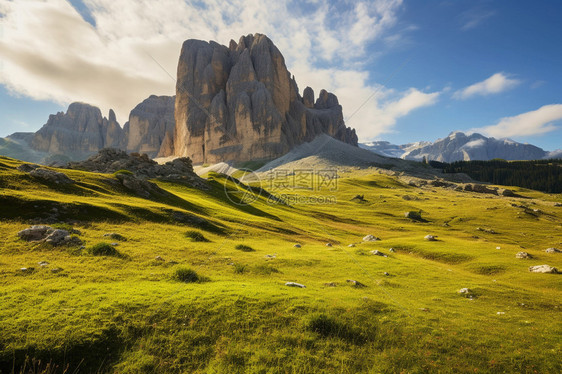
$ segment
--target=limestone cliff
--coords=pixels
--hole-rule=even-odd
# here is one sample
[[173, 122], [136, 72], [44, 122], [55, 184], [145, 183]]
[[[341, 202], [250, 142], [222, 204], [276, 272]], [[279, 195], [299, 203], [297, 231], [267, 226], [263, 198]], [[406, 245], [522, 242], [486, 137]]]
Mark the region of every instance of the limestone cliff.
[[66, 113], [60, 112], [54, 115], [50, 115], [46, 124], [34, 134], [30, 141], [31, 148], [37, 151], [46, 152], [50, 154], [64, 154], [72, 158], [80, 158], [96, 152], [105, 147], [118, 146], [122, 140], [122, 129], [116, 120], [114, 112], [110, 110], [108, 119], [103, 117], [99, 108], [87, 104], [75, 102], [71, 104]]
[[175, 125], [174, 112], [175, 97], [150, 95], [151, 96], [135, 107], [130, 113], [129, 120], [124, 127], [124, 141], [121, 148], [125, 149], [130, 152], [147, 153], [150, 157], [163, 156], [168, 156], [173, 154], [173, 134]]
[[341, 107], [335, 95], [322, 90], [314, 103], [314, 91], [307, 86], [301, 98], [295, 79], [288, 72], [282, 54], [266, 35], [256, 34], [241, 37], [238, 43], [231, 41], [229, 47], [212, 42], [189, 40], [184, 42], [179, 60], [177, 75], [175, 114], [176, 125], [173, 140], [173, 151], [176, 156], [189, 156], [195, 163], [270, 159], [283, 155], [296, 145], [309, 141], [321, 134], [327, 134], [337, 139], [356, 146], [357, 138], [355, 131], [345, 126]]

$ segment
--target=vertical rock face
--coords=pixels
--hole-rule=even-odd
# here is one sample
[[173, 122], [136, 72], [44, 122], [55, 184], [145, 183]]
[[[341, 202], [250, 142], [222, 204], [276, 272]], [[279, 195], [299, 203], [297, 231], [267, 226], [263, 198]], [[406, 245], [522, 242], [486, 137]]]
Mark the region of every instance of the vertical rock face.
[[47, 122], [40, 130], [36, 132], [31, 140], [31, 146], [34, 150], [56, 154], [63, 154], [73, 157], [81, 157], [96, 152], [104, 147], [117, 146], [122, 142], [122, 130], [115, 118], [115, 113], [111, 110], [109, 114], [109, 119], [103, 117], [99, 108], [83, 103], [72, 103], [66, 113], [61, 112], [50, 116]]
[[130, 113], [129, 120], [125, 125], [124, 130], [124, 140], [121, 148], [125, 149], [130, 152], [147, 153], [150, 157], [163, 156], [168, 156], [173, 154], [173, 135], [175, 124], [174, 113], [175, 97], [150, 95], [151, 96], [135, 107]]
[[[256, 34], [241, 37], [238, 43], [231, 41], [229, 47], [197, 40], [187, 40], [183, 45], [178, 66], [178, 76], [176, 88], [175, 116], [176, 124], [173, 139], [173, 153], [178, 156], [189, 156], [195, 163], [228, 161], [233, 160], [240, 161], [275, 158], [287, 152], [296, 145], [313, 139], [318, 135], [324, 133], [350, 144], [357, 145], [357, 137], [354, 130], [345, 127], [342, 110], [335, 95], [322, 90], [315, 104], [313, 90], [307, 87], [301, 98], [295, 79], [291, 78], [280, 52], [266, 35]], [[165, 153], [171, 150], [170, 142], [166, 141]]]

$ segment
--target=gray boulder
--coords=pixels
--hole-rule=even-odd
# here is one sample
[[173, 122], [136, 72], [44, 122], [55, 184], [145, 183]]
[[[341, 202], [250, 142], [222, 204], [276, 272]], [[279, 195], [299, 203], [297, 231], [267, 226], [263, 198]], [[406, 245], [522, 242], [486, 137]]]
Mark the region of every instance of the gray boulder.
[[361, 239], [366, 242], [376, 241], [380, 241], [380, 238], [378, 238], [370, 234], [366, 236]]
[[405, 213], [404, 214], [405, 218], [411, 219], [417, 221], [422, 221], [423, 219], [420, 212], [414, 211], [410, 211]]
[[54, 230], [49, 226], [41, 225], [35, 225], [31, 227], [17, 232], [17, 236], [26, 241], [40, 241], [44, 239], [49, 233]]
[[349, 279], [345, 281], [353, 286], [353, 287], [358, 288], [363, 288], [367, 287], [366, 285], [356, 280]]
[[30, 164], [23, 164], [19, 166], [16, 169], [22, 172], [28, 173], [40, 167], [40, 165]]
[[551, 273], [555, 274], [558, 273], [558, 269], [554, 267], [547, 265], [538, 265], [536, 266], [530, 266], [529, 269], [530, 272], [539, 273]]
[[17, 234], [21, 239], [33, 242], [43, 242], [48, 243], [54, 246], [77, 246], [82, 244], [82, 241], [77, 237], [72, 237], [68, 231], [59, 229], [55, 229], [49, 226], [41, 225], [36, 225], [21, 231]]
[[428, 241], [437, 241], [437, 236], [431, 235], [429, 234], [425, 236], [424, 239]]
[[553, 248], [549, 248], [544, 251], [547, 253], [562, 253], [562, 250], [561, 249]]
[[33, 177], [41, 180], [46, 182], [58, 184], [62, 185], [67, 184], [71, 184], [76, 183], [66, 175], [66, 174], [47, 169], [41, 168], [37, 168], [30, 171], [29, 175]]
[[518, 252], [515, 256], [516, 258], [523, 259], [529, 259], [533, 257], [527, 253], [522, 251], [523, 252]]
[[378, 250], [374, 250], [370, 252], [372, 254], [378, 256], [384, 257], [388, 257], [387, 255], [383, 253]]

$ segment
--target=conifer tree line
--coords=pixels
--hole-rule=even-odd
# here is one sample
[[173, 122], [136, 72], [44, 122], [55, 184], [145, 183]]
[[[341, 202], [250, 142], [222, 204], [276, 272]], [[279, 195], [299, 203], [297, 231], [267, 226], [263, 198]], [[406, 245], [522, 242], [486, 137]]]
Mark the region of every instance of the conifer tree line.
[[562, 193], [562, 160], [557, 159], [526, 161], [508, 161], [501, 159], [496, 159], [488, 161], [459, 161], [451, 163], [444, 163], [433, 161], [428, 162], [432, 167], [442, 169], [444, 173], [464, 173], [478, 181], [501, 185], [522, 187], [550, 193]]

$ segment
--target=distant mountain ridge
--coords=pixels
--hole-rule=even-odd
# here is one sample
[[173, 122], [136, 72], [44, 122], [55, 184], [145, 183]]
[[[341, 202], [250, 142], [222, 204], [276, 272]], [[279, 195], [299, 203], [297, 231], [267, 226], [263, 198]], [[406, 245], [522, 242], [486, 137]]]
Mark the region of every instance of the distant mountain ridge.
[[509, 160], [531, 160], [562, 157], [562, 150], [548, 152], [534, 145], [521, 143], [508, 139], [498, 139], [475, 133], [468, 135], [459, 131], [450, 133], [447, 137], [431, 142], [419, 142], [400, 145], [396, 145], [383, 141], [367, 143], [361, 143], [360, 147], [385, 156], [420, 161], [424, 159], [445, 162], [480, 160], [502, 159]]

